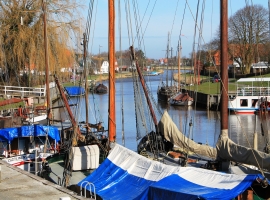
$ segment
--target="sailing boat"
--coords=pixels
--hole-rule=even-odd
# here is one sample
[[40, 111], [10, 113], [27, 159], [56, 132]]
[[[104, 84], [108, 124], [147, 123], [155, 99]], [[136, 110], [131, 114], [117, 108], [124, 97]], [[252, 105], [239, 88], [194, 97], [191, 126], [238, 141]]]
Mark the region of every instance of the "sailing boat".
[[33, 116], [28, 122], [29, 125], [25, 126], [2, 129], [0, 131], [1, 146], [3, 147], [4, 151], [3, 153], [6, 158], [2, 160], [4, 160], [12, 165], [17, 166], [25, 170], [33, 172], [39, 170], [40, 166], [34, 165], [33, 166], [33, 162], [38, 160], [43, 159], [55, 153], [59, 150], [57, 145], [60, 140], [59, 132], [57, 128], [49, 125], [48, 126], [44, 126], [36, 124], [33, 124], [39, 120], [45, 120], [46, 118], [47, 123], [51, 119], [50, 98], [49, 73], [47, 45], [46, 10], [46, 4], [47, 3], [43, 2], [43, 7], [44, 11], [43, 15], [44, 25], [44, 39], [45, 57], [45, 61], [46, 97], [47, 108], [44, 109], [47, 110], [47, 113], [41, 116]]
[[[170, 166], [155, 160], [151, 160], [128, 149], [120, 145], [115, 143], [116, 136], [115, 109], [115, 94], [114, 81], [115, 81], [113, 64], [114, 62], [114, 0], [109, 0], [109, 20], [110, 18], [109, 28], [110, 32], [109, 37], [109, 56], [111, 65], [110, 69], [110, 73], [109, 96], [109, 131], [110, 153], [108, 157], [102, 163], [99, 167], [88, 176], [80, 181], [77, 185], [78, 191], [81, 195], [89, 196], [96, 199], [97, 194], [101, 199], [153, 199], [162, 197], [169, 199], [196, 199], [200, 198], [205, 199], [213, 198], [218, 199], [232, 199], [247, 189], [256, 179], [261, 177], [257, 175], [234, 175], [221, 173], [203, 169], [191, 167]], [[155, 138], [161, 142], [159, 135], [152, 134]], [[134, 52], [133, 51], [132, 56], [133, 63], [136, 63]], [[158, 129], [157, 120], [154, 119], [156, 131]], [[145, 83], [140, 71], [139, 73], [142, 83]], [[70, 169], [72, 169], [72, 163], [69, 164]], [[72, 140], [77, 137], [71, 137]]]
[[159, 101], [168, 102], [172, 96], [174, 96], [177, 92], [177, 87], [172, 85], [172, 81], [171, 84], [171, 86], [168, 85], [168, 74], [169, 68], [168, 70], [169, 62], [169, 45], [170, 37], [168, 33], [168, 38], [167, 51], [166, 56], [167, 54], [167, 65], [166, 80], [166, 84], [164, 84], [164, 82], [161, 83], [162, 85], [158, 87], [157, 96]]
[[40, 166], [34, 165], [34, 163], [43, 159], [59, 151], [58, 144], [60, 141], [60, 137], [59, 132], [57, 128], [52, 126], [32, 125], [28, 126], [14, 127], [2, 129], [0, 130], [0, 134], [1, 144], [0, 142], [1, 150], [1, 155], [5, 157], [3, 160], [12, 165], [20, 168], [31, 173], [36, 172], [40, 170]]
[[[104, 199], [153, 199], [162, 197], [168, 199], [194, 199], [201, 198], [206, 199], [210, 198], [221, 199], [231, 199], [245, 191], [258, 176], [256, 175], [234, 175], [221, 173], [198, 168], [188, 167], [183, 168], [179, 166], [174, 167], [155, 160], [151, 160], [145, 157], [127, 149], [117, 144], [115, 144], [106, 160], [90, 175], [76, 184], [81, 188], [80, 192], [90, 196], [94, 198], [97, 195]], [[147, 138], [156, 138], [157, 141], [161, 142], [158, 132], [159, 127], [152, 108], [150, 111], [151, 115], [155, 124], [155, 128], [158, 134], [152, 134]], [[136, 64], [136, 68], [139, 69], [135, 57], [134, 51], [132, 51], [133, 47], [131, 47], [131, 53], [133, 64]], [[138, 69], [139, 77], [143, 86], [145, 86], [145, 82], [143, 77]], [[114, 1], [110, 0], [109, 6], [114, 5]], [[148, 93], [146, 87], [143, 87], [144, 93]], [[154, 143], [153, 148], [157, 148], [157, 143]], [[114, 17], [109, 17], [109, 19], [114, 19]], [[114, 43], [110, 43], [112, 48]], [[149, 97], [146, 101], [150, 101]], [[248, 185], [243, 184], [244, 182]]]
[[178, 90], [179, 92], [174, 96], [170, 99], [170, 103], [171, 105], [180, 106], [191, 106], [193, 103], [193, 98], [189, 96], [188, 92], [186, 91], [182, 93], [180, 90], [181, 90], [180, 85], [180, 76], [181, 70], [180, 72], [181, 60], [181, 45], [179, 40], [178, 49]]
[[[179, 163], [175, 166], [166, 164], [157, 159], [153, 160], [128, 149], [118, 144], [114, 144], [106, 160], [104, 160], [100, 166], [88, 176], [80, 181], [77, 185], [77, 192], [86, 197], [98, 198], [97, 196], [103, 199], [154, 199], [162, 197], [168, 199], [199, 199], [197, 198], [207, 199], [211, 198], [216, 199], [233, 199], [247, 189], [260, 176], [256, 175], [234, 175], [221, 173], [200, 168], [188, 167], [180, 167]], [[146, 85], [144, 79], [140, 71], [134, 54], [133, 47], [131, 47], [133, 65], [135, 62], [142, 85]], [[159, 127], [155, 118], [154, 112], [150, 110], [151, 114], [155, 123], [155, 127], [158, 131]], [[154, 138], [160, 141], [159, 135], [154, 133], [148, 136]], [[147, 90], [144, 86], [144, 93], [147, 94]], [[152, 145], [156, 149], [157, 143]]]
[[[270, 170], [269, 165], [270, 158], [269, 154], [257, 151], [252, 149], [237, 145], [229, 139], [228, 134], [228, 111], [227, 113], [228, 98], [226, 92], [228, 89], [227, 55], [227, 51], [226, 40], [227, 42], [226, 34], [227, 32], [226, 27], [222, 26], [222, 30], [221, 30], [223, 38], [220, 41], [224, 41], [221, 46], [222, 46], [222, 81], [224, 89], [222, 95], [221, 108], [222, 117], [221, 121], [222, 127], [220, 138], [216, 146], [216, 148], [205, 145], [198, 144], [191, 140], [185, 137], [178, 129], [171, 119], [166, 111], [165, 112], [158, 125], [158, 127], [162, 137], [164, 137], [166, 141], [171, 142], [172, 145], [176, 145], [181, 148], [195, 153], [199, 155], [206, 156], [211, 159], [209, 163], [208, 161], [205, 166], [209, 169], [217, 170], [218, 165], [222, 167], [220, 170], [229, 172], [228, 171], [229, 164], [228, 160], [233, 161], [239, 163], [243, 163], [250, 164], [256, 166], [260, 169], [265, 169], [268, 171]], [[157, 132], [156, 136], [152, 132], [142, 139], [138, 146], [138, 150], [141, 152], [146, 151], [153, 150], [153, 144], [152, 140], [156, 137], [157, 138], [161, 136]], [[267, 179], [265, 177], [270, 175], [261, 170], [251, 172], [251, 170], [246, 174], [258, 173], [256, 174], [262, 173], [263, 177], [264, 178], [259, 181], [263, 188], [269, 187]], [[185, 161], [184, 165], [189, 161], [185, 156], [178, 153], [174, 153], [180, 161], [177, 162], [184, 163], [181, 161]], [[222, 7], [222, 11], [227, 10], [227, 2], [223, 0]], [[269, 193], [267, 193], [267, 190], [263, 189], [263, 193], [262, 190], [259, 195], [263, 197], [266, 192], [269, 198]], [[222, 20], [221, 19], [222, 23], [226, 23], [227, 15], [226, 18]], [[216, 159], [220, 164], [216, 165]], [[158, 149], [161, 151], [163, 149]]]
[[[99, 166], [100, 160], [107, 156], [108, 150], [108, 139], [106, 135], [107, 130], [104, 129], [100, 122], [96, 124], [92, 124], [88, 122], [88, 96], [87, 69], [87, 65], [85, 64], [84, 72], [85, 84], [85, 101], [86, 117], [85, 122], [78, 123], [74, 116], [72, 112], [63, 88], [60, 83], [56, 75], [55, 76], [55, 81], [59, 91], [62, 100], [68, 113], [72, 127], [63, 128], [62, 141], [66, 144], [62, 144], [62, 148], [59, 154], [53, 155], [47, 158], [43, 163], [43, 168], [41, 174], [42, 177], [47, 179], [53, 182], [66, 187], [71, 187]], [[85, 33], [84, 35], [84, 61], [86, 64], [86, 54], [87, 49], [86, 44], [88, 40]], [[59, 172], [63, 172], [63, 177], [58, 177]]]
[[[210, 162], [216, 162], [217, 165], [221, 166], [220, 170], [227, 172], [233, 168], [239, 168], [239, 166], [230, 166], [230, 161], [238, 163], [241, 163], [254, 166], [252, 167], [260, 169], [257, 171], [247, 169], [246, 172], [247, 174], [254, 173], [261, 173], [265, 176], [269, 177], [270, 165], [270, 155], [266, 153], [250, 148], [242, 146], [236, 144], [229, 138], [228, 133], [228, 96], [226, 92], [228, 91], [228, 79], [227, 58], [228, 60], [227, 51], [227, 34], [226, 26], [222, 27], [221, 34], [222, 38], [221, 39], [222, 54], [221, 61], [222, 67], [221, 80], [222, 96], [220, 105], [221, 109], [221, 130], [220, 137], [217, 143], [215, 148], [207, 145], [202, 145], [190, 140], [181, 133], [173, 122], [169, 116], [167, 112], [164, 113], [158, 125], [157, 137], [162, 136], [166, 141], [172, 143], [167, 147], [172, 148], [173, 145], [177, 145], [181, 150], [185, 149], [199, 155], [206, 156]], [[154, 149], [151, 145], [157, 141], [153, 142], [154, 134], [152, 133], [145, 136], [140, 142], [138, 146], [139, 153], [145, 149], [147, 151]], [[183, 160], [187, 159], [184, 155], [180, 155], [176, 154], [179, 161], [179, 156]], [[228, 20], [226, 15], [224, 20], [220, 20], [224, 23]], [[227, 9], [227, 5], [222, 5], [224, 9]], [[223, 4], [228, 4], [225, 0]], [[162, 148], [157, 150], [162, 151]], [[215, 167], [216, 171], [218, 169]]]

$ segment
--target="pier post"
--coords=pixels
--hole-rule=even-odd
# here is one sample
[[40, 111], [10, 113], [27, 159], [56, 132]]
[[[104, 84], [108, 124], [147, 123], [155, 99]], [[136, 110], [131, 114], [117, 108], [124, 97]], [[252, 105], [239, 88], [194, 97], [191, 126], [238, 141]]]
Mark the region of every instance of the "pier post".
[[257, 150], [258, 148], [258, 136], [256, 130], [254, 133], [254, 141], [253, 139], [254, 145], [254, 150]]
[[207, 97], [207, 101], [206, 106], [207, 104], [207, 110], [209, 110], [210, 106], [210, 102], [209, 98], [210, 100], [210, 95], [208, 93]]
[[35, 149], [35, 175], [37, 175], [37, 166], [38, 168], [37, 163], [37, 149]]

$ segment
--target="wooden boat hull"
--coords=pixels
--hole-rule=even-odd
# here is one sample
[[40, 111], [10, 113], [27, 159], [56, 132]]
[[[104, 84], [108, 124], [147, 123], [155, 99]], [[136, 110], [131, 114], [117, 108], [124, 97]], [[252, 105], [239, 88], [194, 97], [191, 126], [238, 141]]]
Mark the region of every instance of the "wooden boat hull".
[[170, 104], [176, 106], [191, 106], [193, 103], [193, 98], [192, 98], [187, 94], [189, 93], [180, 93], [176, 95], [170, 99]]
[[193, 101], [175, 101], [171, 99], [170, 102], [171, 105], [176, 106], [191, 106], [193, 103]]
[[159, 101], [168, 102], [171, 98], [172, 97], [177, 93], [177, 88], [174, 86], [161, 86], [163, 87], [159, 87], [157, 93], [158, 99]]
[[99, 94], [103, 94], [107, 93], [108, 89], [106, 88], [108, 87], [103, 84], [100, 84], [96, 86], [94, 90], [95, 93]]

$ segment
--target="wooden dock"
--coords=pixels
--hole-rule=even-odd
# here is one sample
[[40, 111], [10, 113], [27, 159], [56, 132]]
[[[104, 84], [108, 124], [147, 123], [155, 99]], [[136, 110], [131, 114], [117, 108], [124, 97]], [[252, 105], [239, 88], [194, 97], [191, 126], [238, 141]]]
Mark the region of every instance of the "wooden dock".
[[35, 199], [42, 200], [47, 200], [49, 199], [62, 200], [86, 199], [76, 194], [72, 191], [58, 185], [52, 183], [42, 178], [13, 166], [5, 162], [0, 160], [0, 199], [13, 200], [37, 200]]

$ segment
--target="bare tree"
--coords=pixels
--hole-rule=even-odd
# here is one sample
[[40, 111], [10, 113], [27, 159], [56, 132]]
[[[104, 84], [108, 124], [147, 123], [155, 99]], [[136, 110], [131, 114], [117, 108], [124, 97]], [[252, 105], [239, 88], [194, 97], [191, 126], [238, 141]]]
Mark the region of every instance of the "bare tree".
[[[1, 28], [0, 35], [0, 42], [1, 46], [0, 51], [0, 67], [8, 74], [9, 80], [9, 84], [31, 85], [31, 80], [35, 81], [38, 80], [41, 82], [34, 82], [34, 84], [43, 84], [44, 78], [41, 77], [36, 79], [30, 77], [31, 73], [26, 73], [28, 81], [22, 80], [19, 74], [27, 71], [31, 68], [34, 68], [37, 73], [45, 70], [44, 41], [44, 23], [43, 16], [46, 11], [47, 17], [47, 35], [48, 43], [49, 69], [52, 73], [59, 72], [61, 68], [66, 68], [71, 66], [75, 60], [73, 49], [74, 44], [72, 44], [70, 39], [76, 35], [79, 30], [79, 19], [81, 18], [76, 10], [81, 8], [77, 1], [71, 0], [62, 1], [56, 0], [52, 0], [48, 1], [44, 0], [12, 0], [8, 1], [0, 1], [0, 24]], [[46, 3], [46, 10], [44, 6]]]
[[229, 53], [238, 64], [239, 64], [241, 72], [244, 74], [250, 73], [251, 65], [254, 62], [259, 60], [258, 49], [258, 45], [264, 44], [268, 42], [268, 12], [263, 6], [259, 5], [250, 5], [252, 6], [247, 6], [242, 9], [238, 10], [234, 15], [229, 18], [229, 22], [228, 26], [229, 30]]

